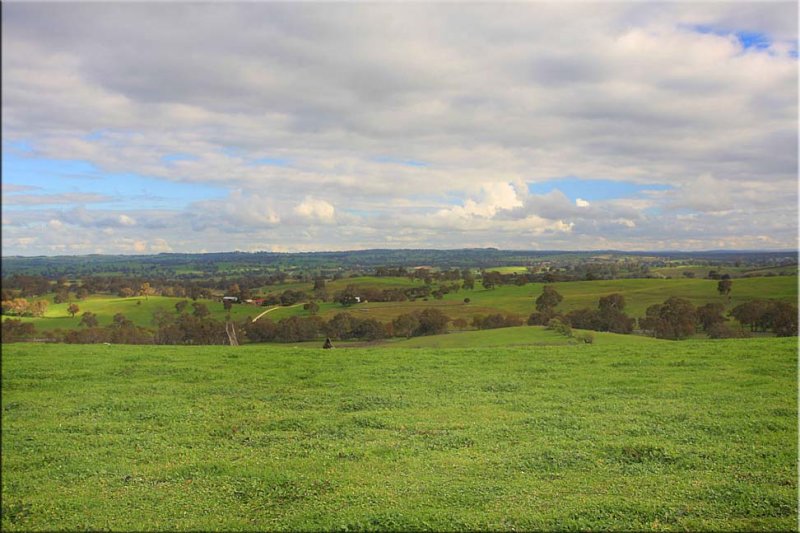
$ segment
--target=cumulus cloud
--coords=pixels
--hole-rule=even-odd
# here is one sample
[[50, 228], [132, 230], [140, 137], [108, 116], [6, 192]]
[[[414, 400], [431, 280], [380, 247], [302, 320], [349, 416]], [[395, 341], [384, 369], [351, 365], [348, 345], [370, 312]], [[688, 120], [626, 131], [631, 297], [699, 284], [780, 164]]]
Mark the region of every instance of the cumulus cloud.
[[333, 205], [326, 201], [308, 196], [299, 204], [294, 208], [294, 212], [298, 215], [305, 218], [316, 220], [323, 222], [333, 222], [335, 215], [335, 210]]
[[[797, 6], [793, 3], [617, 3], [400, 4], [168, 3], [7, 4], [3, 14], [3, 141], [29, 144], [25, 158], [85, 161], [102, 173], [134, 174], [167, 183], [212, 185], [228, 191], [227, 198], [195, 201], [184, 210], [156, 213], [131, 198], [115, 212], [96, 204], [112, 201], [108, 192], [89, 187], [67, 194], [53, 182], [34, 193], [19, 175], [3, 186], [3, 204], [13, 211], [15, 239], [2, 242], [5, 254], [24, 241], [27, 251], [74, 244], [79, 249], [133, 250], [145, 229], [159, 232], [176, 251], [262, 247], [353, 248], [369, 246], [704, 247], [705, 226], [724, 213], [729, 222], [708, 243], [712, 248], [762, 242], [778, 248], [797, 246]], [[528, 194], [526, 184], [563, 176], [670, 185], [670, 190], [616, 198]], [[52, 218], [99, 233], [93, 243], [76, 234], [71, 243], [49, 243], [33, 235]], [[763, 35], [763, 46], [751, 48], [739, 37], [742, 31]], [[74, 205], [93, 207], [67, 216]], [[327, 227], [324, 243], [316, 226]], [[674, 217], [697, 213], [694, 221]], [[113, 228], [113, 238], [98, 232]]]

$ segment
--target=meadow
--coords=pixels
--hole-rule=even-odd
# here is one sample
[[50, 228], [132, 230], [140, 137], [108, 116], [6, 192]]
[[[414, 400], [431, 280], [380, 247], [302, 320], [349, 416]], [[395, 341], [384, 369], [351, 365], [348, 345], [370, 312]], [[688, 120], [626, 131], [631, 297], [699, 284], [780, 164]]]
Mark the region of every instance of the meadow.
[[[797, 278], [792, 276], [776, 276], [735, 279], [730, 299], [717, 293], [717, 281], [704, 279], [627, 279], [604, 281], [559, 282], [554, 286], [564, 298], [556, 310], [563, 313], [580, 308], [596, 308], [599, 298], [614, 293], [624, 294], [626, 301], [625, 313], [634, 318], [644, 316], [646, 308], [674, 296], [687, 298], [696, 306], [711, 302], [723, 303], [728, 310], [743, 302], [756, 298], [774, 298], [797, 301]], [[478, 282], [475, 289], [449, 293], [440, 300], [432, 298], [401, 302], [369, 302], [345, 308], [340, 304], [331, 302], [321, 303], [318, 314], [327, 320], [341, 312], [348, 312], [363, 318], [370, 317], [386, 323], [401, 314], [432, 307], [439, 308], [452, 319], [462, 318], [471, 321], [475, 316], [496, 313], [513, 313], [525, 318], [535, 310], [535, 299], [541, 294], [543, 285], [538, 283], [521, 286], [504, 285], [490, 290], [484, 289]], [[108, 295], [93, 295], [77, 303], [81, 311], [74, 317], [69, 316], [67, 303], [54, 304], [49, 295], [50, 305], [43, 318], [26, 317], [22, 320], [34, 323], [39, 331], [77, 328], [83, 312], [90, 311], [97, 314], [100, 325], [109, 325], [115, 313], [121, 313], [141, 327], [153, 327], [152, 318], [154, 312], [159, 309], [175, 313], [175, 303], [186, 299], [158, 296], [122, 298]], [[419, 286], [422, 282], [401, 278], [361, 277], [336, 280], [326, 284], [330, 296], [349, 285], [386, 289]], [[231, 307], [231, 317], [235, 320], [255, 317], [269, 308], [243, 304], [238, 304]], [[277, 308], [267, 316], [273, 320], [295, 316], [309, 316], [302, 306]], [[288, 283], [264, 288], [265, 292], [279, 293], [289, 288], [311, 293], [312, 283]], [[224, 320], [227, 314], [220, 301], [200, 299], [208, 308], [213, 318]], [[464, 298], [470, 298], [470, 303], [464, 303]]]
[[272, 345], [183, 347], [5, 344], [2, 355], [2, 529], [7, 532], [67, 529], [146, 530], [729, 530], [793, 530], [797, 528], [797, 338], [670, 342], [643, 339], [637, 344], [483, 347], [475, 336], [466, 348], [410, 348], [401, 344], [367, 348], [325, 350]]

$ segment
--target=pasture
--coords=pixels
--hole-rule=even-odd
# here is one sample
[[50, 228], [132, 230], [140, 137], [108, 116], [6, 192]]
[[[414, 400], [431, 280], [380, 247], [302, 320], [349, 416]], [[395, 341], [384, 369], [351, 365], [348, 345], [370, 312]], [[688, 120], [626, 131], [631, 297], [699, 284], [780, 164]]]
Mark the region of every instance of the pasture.
[[[648, 306], [662, 302], [671, 296], [687, 298], [696, 306], [711, 302], [722, 302], [728, 310], [741, 303], [756, 298], [774, 298], [797, 301], [797, 278], [788, 276], [735, 279], [730, 299], [718, 294], [716, 281], [703, 279], [629, 279], [602, 281], [561, 282], [554, 285], [564, 299], [555, 310], [564, 313], [584, 307], [595, 308], [600, 297], [615, 293], [624, 294], [626, 301], [625, 313], [634, 318], [643, 317]], [[400, 302], [369, 302], [348, 307], [332, 302], [320, 303], [319, 315], [327, 320], [342, 312], [348, 312], [361, 318], [374, 318], [382, 322], [388, 322], [400, 315], [432, 307], [438, 308], [452, 319], [462, 318], [470, 321], [476, 316], [497, 313], [512, 313], [526, 319], [535, 309], [535, 299], [541, 294], [543, 285], [539, 283], [522, 286], [503, 285], [491, 290], [483, 289], [479, 282], [474, 290], [462, 290], [445, 295], [441, 300], [431, 298]], [[77, 303], [81, 311], [72, 318], [67, 312], [68, 303], [56, 304], [51, 303], [44, 317], [22, 319], [34, 323], [39, 331], [77, 328], [83, 312], [90, 311], [97, 314], [101, 325], [109, 325], [115, 313], [121, 313], [141, 327], [153, 327], [152, 317], [157, 308], [175, 313], [175, 303], [187, 299], [157, 296], [121, 298], [113, 296], [94, 295]], [[333, 281], [326, 285], [330, 296], [349, 285], [386, 289], [419, 286], [422, 282], [401, 278], [381, 278], [364, 276]], [[257, 316], [268, 308], [236, 303], [231, 309], [231, 316], [235, 321]], [[278, 308], [267, 316], [274, 321], [293, 316], [309, 316], [302, 306]], [[212, 317], [222, 321], [227, 313], [219, 301], [197, 300], [207, 305]], [[281, 284], [274, 292], [281, 292], [287, 288], [311, 292], [312, 284], [304, 283]], [[464, 298], [469, 298], [471, 303], [464, 303]]]
[[797, 528], [797, 339], [749, 339], [725, 341], [644, 342], [625, 346], [585, 345], [405, 349], [402, 345], [328, 351], [272, 345], [228, 347], [5, 345], [2, 354], [2, 530], [7, 531], [70, 529], [147, 530], [537, 530], [567, 529], [664, 530], [788, 530]]

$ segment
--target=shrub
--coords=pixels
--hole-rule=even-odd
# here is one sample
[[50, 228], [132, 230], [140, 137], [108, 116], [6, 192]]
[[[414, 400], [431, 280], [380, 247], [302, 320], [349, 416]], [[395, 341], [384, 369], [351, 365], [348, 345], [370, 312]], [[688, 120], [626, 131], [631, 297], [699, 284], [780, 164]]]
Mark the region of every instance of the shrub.
[[740, 328], [733, 328], [721, 322], [717, 322], [710, 326], [706, 330], [708, 337], [713, 339], [734, 338], [743, 338], [751, 336], [749, 332]]
[[548, 323], [547, 328], [554, 331], [559, 334], [570, 337], [572, 332], [570, 325], [557, 318], [552, 318]]

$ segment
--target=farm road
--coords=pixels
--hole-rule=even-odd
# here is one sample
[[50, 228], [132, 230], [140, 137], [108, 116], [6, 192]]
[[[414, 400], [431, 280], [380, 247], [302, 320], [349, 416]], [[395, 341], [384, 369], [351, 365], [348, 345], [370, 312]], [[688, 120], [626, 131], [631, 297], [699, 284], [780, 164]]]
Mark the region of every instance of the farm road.
[[[252, 323], [256, 322], [257, 320], [268, 313], [277, 309], [283, 308], [283, 306], [278, 306], [271, 308], [263, 312], [254, 318], [252, 319]], [[297, 307], [298, 306], [303, 305], [302, 302], [301, 304], [297, 304], [290, 306], [286, 306], [285, 308]]]

